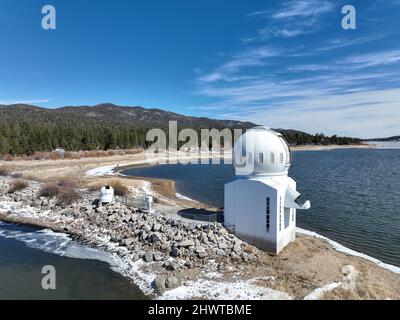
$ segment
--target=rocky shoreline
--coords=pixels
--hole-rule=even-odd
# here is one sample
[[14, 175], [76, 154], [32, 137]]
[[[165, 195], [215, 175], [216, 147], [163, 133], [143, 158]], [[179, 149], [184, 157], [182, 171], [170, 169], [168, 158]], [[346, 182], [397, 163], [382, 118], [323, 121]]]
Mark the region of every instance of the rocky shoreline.
[[[69, 205], [60, 205], [55, 198], [40, 197], [39, 193], [43, 183], [27, 179], [28, 188], [12, 193], [8, 193], [12, 177], [0, 177], [0, 220], [12, 223], [27, 224], [68, 234], [86, 244], [102, 248], [111, 253], [119, 260], [124, 274], [131, 279], [145, 294], [158, 299], [302, 299], [309, 297], [317, 299], [324, 298], [328, 291], [332, 298], [342, 298], [344, 288], [351, 291], [358, 298], [400, 298], [400, 276], [363, 259], [338, 252], [326, 241], [302, 235], [279, 256], [271, 256], [244, 242], [228, 232], [221, 224], [192, 222], [178, 219], [167, 211], [159, 210], [151, 214], [145, 212], [139, 206], [127, 205], [118, 201], [113, 204], [97, 208], [95, 203], [98, 193], [79, 188], [81, 199]], [[357, 285], [348, 289], [349, 280], [353, 285], [358, 278]], [[372, 293], [367, 290], [371, 285], [374, 289]], [[350, 277], [348, 271], [352, 269]]]
[[98, 194], [81, 189], [83, 196], [81, 200], [68, 206], [58, 206], [56, 200], [38, 196], [40, 184], [32, 181], [27, 189], [10, 194], [8, 192], [10, 178], [2, 178], [0, 182], [0, 192], [2, 199], [2, 205], [0, 209], [0, 220], [15, 223], [22, 223], [51, 229], [54, 231], [67, 233], [86, 243], [110, 249], [118, 254], [121, 258], [128, 257], [132, 262], [142, 261], [152, 265], [152, 271], [156, 275], [146, 292], [162, 292], [166, 289], [172, 289], [178, 287], [187, 281], [194, 280], [197, 275], [202, 272], [215, 272], [215, 267], [220, 268], [224, 261], [228, 266], [231, 262], [237, 264], [257, 263], [258, 259], [258, 250], [230, 234], [219, 224], [184, 223], [162, 215], [146, 213], [139, 208], [132, 207], [118, 202], [102, 207], [98, 207], [93, 203]]

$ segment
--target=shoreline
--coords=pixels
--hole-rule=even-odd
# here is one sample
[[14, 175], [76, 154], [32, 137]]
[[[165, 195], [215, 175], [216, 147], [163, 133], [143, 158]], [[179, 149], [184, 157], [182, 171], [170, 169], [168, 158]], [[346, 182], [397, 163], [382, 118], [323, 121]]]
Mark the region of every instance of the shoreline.
[[[381, 267], [396, 273], [400, 274], [400, 266], [395, 265], [384, 262], [374, 257], [359, 251], [354, 250], [347, 247], [334, 240], [327, 237], [314, 231], [304, 229], [297, 227], [297, 233], [310, 236], [328, 241], [330, 243], [340, 252], [346, 253], [357, 257], [361, 257], [367, 260], [372, 262]], [[171, 183], [171, 187], [177, 198], [181, 197], [187, 200], [198, 203], [202, 206], [206, 207], [206, 204], [194, 199], [189, 198], [184, 194], [178, 193], [175, 186], [175, 181], [171, 179], [151, 178], [140, 176], [131, 176], [122, 174], [121, 171], [127, 170], [131, 168], [144, 167], [149, 167], [156, 166], [157, 164], [146, 163], [148, 164], [143, 164], [130, 166], [128, 165], [113, 172], [123, 177], [149, 181], [151, 184], [151, 181], [161, 181]], [[302, 151], [301, 149], [296, 151]]]
[[[214, 299], [245, 299], [249, 297], [260, 299], [286, 299], [323, 298], [327, 295], [332, 295], [338, 298], [342, 297], [344, 285], [331, 286], [332, 283], [344, 284], [346, 282], [343, 268], [348, 265], [352, 266], [361, 274], [357, 283], [360, 288], [354, 294], [358, 297], [400, 298], [400, 278], [396, 269], [384, 269], [385, 265], [374, 258], [360, 254], [352, 255], [348, 252], [338, 252], [333, 241], [317, 234], [302, 235], [299, 231], [297, 240], [293, 243], [279, 256], [271, 256], [252, 247], [257, 257], [254, 261], [238, 261], [228, 255], [219, 257], [207, 248], [218, 248], [218, 243], [206, 246], [207, 256], [199, 259], [205, 264], [195, 264], [188, 269], [179, 258], [173, 257], [160, 261], [146, 262], [136, 253], [127, 253], [124, 241], [118, 245], [112, 242], [107, 234], [114, 232], [113, 223], [107, 223], [107, 232], [100, 235], [96, 229], [86, 229], [84, 215], [78, 213], [79, 219], [66, 212], [47, 212], [44, 206], [35, 213], [35, 209], [18, 202], [9, 202], [10, 207], [4, 211], [4, 203], [0, 202], [1, 220], [5, 219], [12, 223], [31, 224], [69, 234], [86, 244], [92, 244], [96, 247], [100, 246], [123, 260], [131, 274], [124, 274], [138, 285], [142, 292], [155, 293], [154, 282], [158, 277], [178, 277], [180, 283], [177, 287], [167, 289], [155, 295], [158, 299], [169, 298], [176, 299], [206, 297]], [[150, 182], [138, 177], [131, 179], [118, 173], [124, 168], [120, 162], [116, 163], [114, 159], [105, 163], [98, 161], [71, 161], [70, 168], [66, 167], [60, 176], [64, 176], [71, 172], [87, 184], [111, 178], [119, 179], [129, 184], [131, 190], [139, 196], [149, 190], [158, 193], [157, 180]], [[170, 221], [175, 220], [178, 209], [199, 203], [184, 199], [176, 199], [179, 194], [170, 191], [172, 185], [168, 185], [169, 194], [173, 194], [173, 199], [163, 196], [165, 203], [157, 204], [158, 208], [167, 210], [161, 216], [155, 215], [150, 218], [164, 226], [170, 228]], [[47, 165], [48, 169], [44, 171], [41, 163], [34, 164], [26, 170], [27, 174], [31, 173], [44, 175], [48, 171], [52, 172], [52, 166], [56, 167], [58, 172], [62, 171], [55, 160]], [[147, 162], [141, 155], [124, 159], [123, 165], [132, 167], [131, 164], [142, 165]], [[224, 228], [217, 226], [214, 232], [218, 239], [220, 231], [227, 242], [232, 237], [224, 232]], [[221, 288], [244, 288], [242, 293], [232, 289], [235, 295], [224, 293]], [[177, 228], [191, 237], [193, 232], [185, 229], [185, 221], [180, 221], [182, 227]], [[125, 206], [118, 205], [116, 210], [121, 210], [121, 215], [117, 221], [123, 222]], [[176, 271], [164, 266], [169, 261], [178, 264]], [[145, 248], [155, 246], [146, 240], [137, 243]], [[36, 190], [40, 183], [32, 182]], [[86, 203], [93, 195], [84, 197]], [[139, 213], [139, 218], [143, 219], [145, 215]], [[96, 175], [86, 176], [89, 171]], [[112, 172], [110, 168], [117, 168], [116, 172]], [[108, 214], [115, 209], [109, 208]], [[80, 203], [84, 207], [89, 205]]]

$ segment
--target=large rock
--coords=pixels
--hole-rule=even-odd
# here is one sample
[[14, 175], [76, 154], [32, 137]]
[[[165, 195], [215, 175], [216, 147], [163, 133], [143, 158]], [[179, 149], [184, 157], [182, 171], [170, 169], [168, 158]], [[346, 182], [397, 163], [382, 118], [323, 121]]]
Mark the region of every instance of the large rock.
[[188, 247], [196, 245], [194, 244], [196, 243], [192, 240], [185, 240], [179, 243], [179, 247], [186, 247], [184, 248]]
[[177, 270], [179, 266], [175, 263], [171, 261], [166, 261], [164, 264], [165, 269], [172, 271]]
[[218, 248], [223, 250], [228, 248], [228, 245], [224, 242], [219, 242], [218, 244]]
[[147, 232], [152, 230], [152, 228], [149, 224], [145, 224], [143, 227], [144, 230], [147, 231]]
[[152, 252], [146, 252], [143, 256], [143, 260], [147, 262], [152, 262], [154, 257]]
[[149, 234], [148, 240], [149, 242], [154, 243], [161, 242], [162, 240], [162, 235], [160, 233], [156, 232]]
[[171, 255], [174, 257], [176, 257], [180, 256], [180, 252], [181, 253], [179, 248], [175, 247], [173, 247], [171, 251]]
[[241, 246], [237, 244], [236, 243], [233, 249], [235, 253], [239, 255], [240, 253], [241, 255], [242, 250]]
[[195, 251], [197, 254], [199, 258], [203, 258], [207, 256], [207, 252], [206, 251], [203, 247], [199, 246], [198, 245], [195, 249]]
[[230, 256], [233, 262], [234, 261], [236, 262], [241, 261], [241, 257], [237, 254], [234, 252], [232, 252]]
[[163, 276], [158, 276], [154, 281], [154, 289], [157, 291], [161, 291], [165, 290], [166, 286], [166, 278]]
[[134, 238], [128, 238], [124, 240], [125, 245], [128, 246], [132, 245], [134, 242]]
[[222, 228], [220, 230], [219, 228], [218, 235], [221, 236], [228, 234], [227, 233], [226, 229]]
[[171, 276], [166, 279], [165, 284], [166, 288], [170, 289], [178, 287], [179, 283], [177, 278], [172, 276]]
[[114, 215], [110, 215], [108, 218], [108, 221], [111, 222], [115, 222], [116, 220], [116, 215], [112, 214]]
[[159, 223], [155, 223], [153, 226], [153, 231], [155, 231], [156, 232], [161, 230], [162, 228], [161, 224]]
[[225, 251], [221, 249], [217, 249], [216, 254], [219, 256], [225, 256], [226, 255]]

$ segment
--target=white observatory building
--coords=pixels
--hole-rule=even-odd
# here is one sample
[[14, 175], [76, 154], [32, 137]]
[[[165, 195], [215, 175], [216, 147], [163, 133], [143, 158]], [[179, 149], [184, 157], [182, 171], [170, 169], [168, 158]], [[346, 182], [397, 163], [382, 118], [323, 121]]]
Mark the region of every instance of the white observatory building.
[[225, 185], [225, 203], [224, 222], [226, 227], [233, 230], [238, 237], [262, 249], [278, 255], [289, 243], [295, 240], [296, 232], [296, 209], [307, 209], [311, 208], [310, 201], [303, 202], [300, 198], [300, 193], [296, 191], [296, 182], [288, 176], [288, 171], [291, 164], [291, 152], [288, 144], [282, 135], [264, 127], [256, 127], [249, 130], [239, 138], [234, 147], [233, 160], [236, 175], [235, 179]]

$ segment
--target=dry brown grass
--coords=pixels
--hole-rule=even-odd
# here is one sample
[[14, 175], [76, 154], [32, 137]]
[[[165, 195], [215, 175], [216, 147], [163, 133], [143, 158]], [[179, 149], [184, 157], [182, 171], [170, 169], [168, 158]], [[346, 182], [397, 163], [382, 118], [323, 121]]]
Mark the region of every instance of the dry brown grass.
[[5, 155], [3, 157], [4, 162], [5, 161], [11, 161], [15, 160], [15, 157], [9, 154]]
[[60, 187], [55, 183], [47, 183], [42, 186], [39, 192], [39, 197], [43, 197], [52, 198], [58, 195], [60, 191]]
[[113, 188], [114, 190], [114, 194], [117, 196], [123, 196], [127, 195], [129, 191], [128, 187], [124, 184], [117, 180], [112, 180], [110, 184]]
[[18, 179], [10, 182], [9, 186], [8, 193], [14, 193], [18, 191], [26, 189], [29, 185], [26, 181], [19, 179]]
[[322, 300], [377, 300], [398, 299], [398, 297], [393, 296], [393, 294], [383, 286], [370, 284], [366, 283], [359, 283], [354, 290], [350, 289], [337, 288], [337, 289], [331, 291], [326, 293], [322, 298]]
[[0, 176], [6, 176], [10, 175], [10, 169], [8, 167], [4, 166], [0, 166]]
[[77, 183], [75, 181], [68, 179], [61, 179], [57, 181], [57, 186], [61, 187], [62, 188], [70, 188], [74, 189], [78, 187]]
[[63, 180], [58, 180], [60, 181], [44, 184], [39, 191], [39, 197], [43, 197], [52, 198], [56, 197], [59, 205], [69, 205], [81, 199], [81, 195], [79, 193], [76, 189], [77, 186], [75, 182], [70, 180], [67, 179]]
[[41, 152], [37, 151], [32, 155], [23, 155], [16, 157], [9, 155], [4, 155], [2, 159], [6, 161], [21, 160], [61, 160], [65, 159], [70, 160], [78, 160], [84, 158], [93, 158], [108, 157], [118, 155], [132, 155], [140, 153], [144, 150], [142, 149], [121, 149], [117, 150], [102, 150], [68, 151], [65, 152], [64, 157], [58, 152]]
[[66, 205], [70, 205], [75, 202], [76, 202], [81, 199], [81, 195], [79, 194], [75, 188], [67, 187], [60, 187], [58, 196], [57, 197], [59, 204]]

